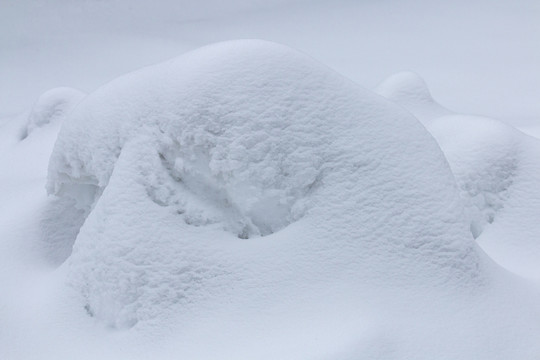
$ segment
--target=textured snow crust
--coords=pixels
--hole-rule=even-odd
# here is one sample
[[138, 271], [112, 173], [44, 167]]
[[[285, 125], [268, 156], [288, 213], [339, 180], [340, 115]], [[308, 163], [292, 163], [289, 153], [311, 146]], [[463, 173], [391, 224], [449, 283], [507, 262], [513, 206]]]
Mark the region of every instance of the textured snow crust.
[[482, 246], [498, 263], [520, 274], [539, 276], [540, 243], [536, 236], [540, 227], [537, 216], [540, 210], [540, 174], [538, 170], [538, 159], [540, 159], [540, 141], [523, 133], [501, 121], [479, 116], [456, 114], [444, 108], [433, 100], [425, 83], [416, 73], [402, 72], [390, 77], [379, 85], [376, 90], [380, 94], [401, 105], [420, 119], [435, 138], [447, 158], [460, 189], [471, 225], [471, 232]]
[[[298, 52], [272, 43], [260, 41], [238, 41], [213, 45], [119, 78], [89, 95], [72, 111], [62, 127], [49, 164], [48, 192], [77, 200], [78, 207], [88, 209], [89, 214], [76, 239], [73, 253], [66, 263], [71, 285], [80, 292], [87, 313], [114, 328], [127, 328], [176, 315], [187, 328], [209, 314], [235, 314], [241, 322], [277, 304], [287, 313], [311, 296], [316, 298], [331, 288], [342, 287], [358, 296], [369, 288], [385, 289], [426, 288], [474, 288], [485, 282], [484, 262], [473, 241], [450, 169], [437, 144], [416, 119], [396, 105], [360, 87]], [[333, 300], [336, 305], [342, 301], [338, 291]]]

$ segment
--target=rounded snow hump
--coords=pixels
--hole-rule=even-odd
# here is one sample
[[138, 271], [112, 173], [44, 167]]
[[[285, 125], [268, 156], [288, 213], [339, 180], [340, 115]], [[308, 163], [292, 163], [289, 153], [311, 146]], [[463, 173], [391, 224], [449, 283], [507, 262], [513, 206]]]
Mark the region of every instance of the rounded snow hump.
[[392, 287], [465, 285], [478, 280], [480, 259], [468, 228], [453, 177], [437, 144], [418, 121], [399, 106], [359, 86], [308, 57], [284, 46], [255, 39], [214, 44], [116, 79], [88, 96], [71, 112], [62, 127], [49, 164], [48, 192], [77, 199], [78, 206], [91, 210], [76, 239], [72, 255], [67, 262], [72, 285], [80, 291], [88, 313], [115, 327], [129, 327], [171, 314], [172, 310], [185, 324], [212, 313], [235, 311], [242, 320], [273, 303], [289, 304], [314, 297], [337, 283], [352, 292], [369, 287]]
[[37, 128], [39, 128], [63, 118], [80, 101], [86, 94], [76, 89], [65, 87], [57, 87], [49, 90], [43, 93], [38, 99], [34, 105], [25, 125], [21, 130], [20, 139], [23, 140], [27, 137]]
[[540, 174], [537, 170], [540, 151], [540, 143], [538, 139], [529, 136], [500, 120], [478, 116], [454, 113], [440, 105], [432, 98], [424, 80], [416, 74], [409, 72], [400, 72], [383, 81], [375, 90], [381, 95], [405, 108], [420, 120], [437, 141], [449, 163], [459, 188], [470, 223], [471, 232], [484, 251], [499, 264], [511, 271], [526, 277], [539, 277], [540, 246], [535, 235], [540, 227], [537, 217], [540, 200]]

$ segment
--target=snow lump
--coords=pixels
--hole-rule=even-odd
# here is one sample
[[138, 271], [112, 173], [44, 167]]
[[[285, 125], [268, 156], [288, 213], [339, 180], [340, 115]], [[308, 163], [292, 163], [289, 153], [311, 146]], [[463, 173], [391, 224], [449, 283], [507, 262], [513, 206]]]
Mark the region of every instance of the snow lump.
[[540, 141], [523, 133], [509, 125], [501, 121], [480, 116], [457, 114], [439, 105], [432, 97], [426, 84], [419, 75], [409, 72], [402, 72], [391, 76], [380, 84], [375, 91], [402, 106], [420, 119], [437, 141], [446, 156], [459, 187], [470, 223], [471, 232], [484, 249], [500, 264], [513, 271], [528, 276], [540, 277], [540, 268], [537, 263], [540, 258], [540, 245], [536, 235], [540, 230], [537, 215], [540, 211], [540, 173], [538, 169], [538, 160], [540, 156]]
[[202, 319], [236, 315], [236, 322], [250, 322], [261, 314], [279, 308], [279, 314], [298, 313], [292, 309], [308, 299], [325, 299], [329, 288], [347, 289], [332, 296], [332, 305], [352, 296], [364, 300], [367, 289], [464, 288], [483, 282], [483, 262], [470, 233], [450, 168], [434, 139], [412, 115], [388, 100], [362, 88], [301, 53], [270, 42], [247, 40], [215, 44], [118, 78], [86, 97], [69, 115], [60, 132], [49, 163], [48, 192], [73, 199], [89, 213], [74, 243], [73, 253], [66, 263], [71, 284], [79, 293], [87, 313], [114, 328], [127, 328], [174, 317], [185, 329], [202, 323]]
[[66, 115], [86, 94], [76, 89], [65, 87], [59, 87], [48, 90], [40, 96], [34, 105], [28, 117], [27, 123], [22, 130], [20, 137], [21, 139], [25, 139], [34, 129], [59, 121], [66, 116]]

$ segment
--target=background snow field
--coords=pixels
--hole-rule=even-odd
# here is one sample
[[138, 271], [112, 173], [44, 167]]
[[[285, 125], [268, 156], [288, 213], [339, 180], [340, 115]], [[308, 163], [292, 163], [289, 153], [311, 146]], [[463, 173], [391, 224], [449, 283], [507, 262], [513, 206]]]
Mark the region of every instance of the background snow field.
[[[517, 125], [534, 135], [539, 118], [539, 4], [534, 1], [467, 2], [387, 1], [204, 1], [199, 3], [92, 0], [39, 2], [0, 2], [0, 43], [7, 51], [0, 53], [0, 341], [0, 359], [537, 359], [540, 355], [540, 140], [516, 129]], [[279, 41], [253, 40], [214, 41], [256, 37]]]
[[204, 45], [224, 40], [258, 38], [279, 42], [307, 53], [364, 86], [372, 88], [385, 77], [402, 70], [413, 70], [426, 78], [436, 98], [445, 105], [459, 112], [487, 115], [521, 126], [536, 126], [540, 115], [538, 96], [540, 45], [540, 3], [536, 0], [438, 0], [228, 0], [174, 0], [75, 0], [2, 0], [0, 4], [0, 80], [0, 114], [11, 115], [28, 109], [39, 95], [53, 87], [68, 86], [88, 92], [122, 74], [169, 58]]

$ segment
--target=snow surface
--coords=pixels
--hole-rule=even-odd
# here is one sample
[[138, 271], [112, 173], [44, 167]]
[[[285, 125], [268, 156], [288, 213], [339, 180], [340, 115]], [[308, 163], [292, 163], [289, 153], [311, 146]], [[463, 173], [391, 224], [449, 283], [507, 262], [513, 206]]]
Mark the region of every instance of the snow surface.
[[525, 276], [540, 277], [540, 268], [538, 261], [540, 254], [540, 243], [537, 239], [539, 225], [537, 215], [540, 211], [540, 181], [538, 169], [538, 161], [540, 154], [540, 140], [526, 135], [518, 130], [498, 120], [477, 116], [455, 114], [444, 108], [433, 100], [425, 83], [416, 73], [403, 72], [392, 76], [381, 83], [377, 88], [377, 92], [401, 105], [421, 120], [436, 139], [448, 160], [461, 191], [461, 196], [465, 199], [472, 233], [482, 247], [500, 264], [515, 272]]
[[[539, 2], [531, 0], [429, 2], [425, 0], [371, 2], [327, 1], [180, 2], [104, 1], [27, 0], [0, 4], [0, 102], [0, 359], [358, 359], [536, 359], [540, 353], [538, 210], [538, 141], [499, 120], [457, 113], [446, 108], [501, 118], [537, 136], [538, 105]], [[306, 52], [345, 75], [340, 75], [293, 49], [262, 41], [237, 41], [208, 46], [169, 61], [131, 73], [95, 89], [119, 75], [215, 41], [255, 37], [278, 41]], [[347, 79], [371, 87], [387, 75], [403, 69], [416, 71], [399, 73], [381, 83], [373, 94]], [[439, 105], [418, 73], [425, 77]]]
[[[48, 190], [52, 195], [33, 204], [32, 212], [3, 225], [4, 232], [29, 223], [3, 241], [4, 254], [24, 253], [26, 257], [6, 258], [5, 266], [20, 274], [17, 282], [2, 280], [10, 296], [2, 299], [1, 349], [3, 358], [231, 358], [477, 358], [532, 358], [539, 350], [538, 287], [497, 267], [474, 242], [469, 220], [451, 169], [433, 137], [407, 110], [359, 86], [301, 53], [271, 42], [246, 40], [216, 44], [118, 78], [85, 97], [65, 116], [49, 162]], [[51, 147], [59, 123], [44, 124], [21, 141], [18, 130], [26, 118], [11, 120], [5, 134], [19, 155], [34, 150], [32, 142]]]

